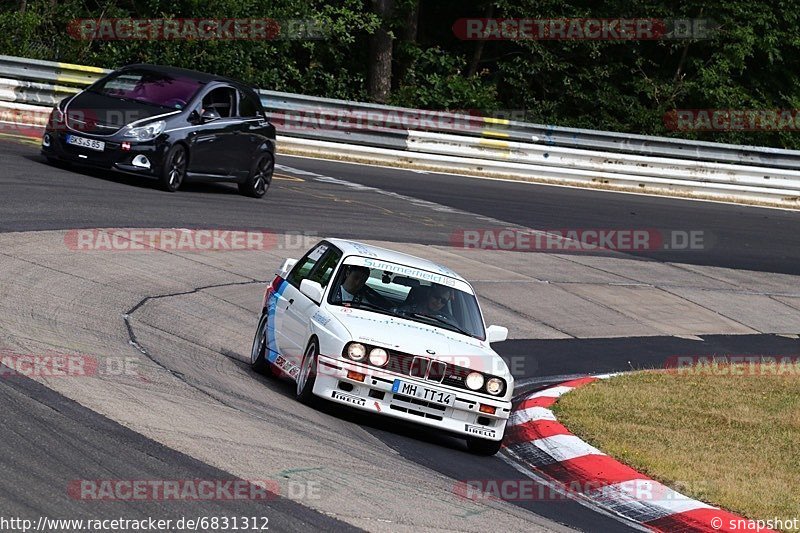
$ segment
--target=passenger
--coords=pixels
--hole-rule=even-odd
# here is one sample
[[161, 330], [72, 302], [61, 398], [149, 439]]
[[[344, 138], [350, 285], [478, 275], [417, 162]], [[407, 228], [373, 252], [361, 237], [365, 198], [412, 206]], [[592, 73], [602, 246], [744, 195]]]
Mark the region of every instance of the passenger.
[[409, 312], [432, 316], [439, 316], [450, 317], [448, 310], [447, 305], [453, 298], [453, 289], [440, 285], [433, 285], [427, 292], [421, 302], [408, 304], [399, 309], [400, 312]]

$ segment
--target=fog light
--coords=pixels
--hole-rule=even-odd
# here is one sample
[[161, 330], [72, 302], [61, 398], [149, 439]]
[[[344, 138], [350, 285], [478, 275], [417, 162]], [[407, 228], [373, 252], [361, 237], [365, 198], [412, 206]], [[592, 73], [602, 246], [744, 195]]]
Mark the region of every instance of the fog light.
[[365, 375], [361, 373], [353, 371], [348, 371], [347, 376], [347, 378], [356, 381], [363, 382], [365, 379]]
[[137, 155], [132, 162], [133, 166], [147, 169], [151, 169], [151, 164], [148, 158], [142, 155]]
[[495, 414], [496, 410], [496, 408], [492, 406], [481, 404], [480, 403], [479, 410], [480, 412], [490, 414]]
[[45, 147], [50, 147], [51, 143], [51, 137], [49, 133], [45, 133], [42, 140], [42, 145]]

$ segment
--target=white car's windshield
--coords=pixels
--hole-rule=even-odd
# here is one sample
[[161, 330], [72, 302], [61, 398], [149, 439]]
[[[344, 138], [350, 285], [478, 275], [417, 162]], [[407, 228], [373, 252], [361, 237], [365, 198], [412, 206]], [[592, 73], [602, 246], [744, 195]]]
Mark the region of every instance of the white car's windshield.
[[425, 275], [425, 272], [408, 267], [406, 273], [358, 265], [345, 264], [340, 270], [329, 294], [328, 303], [335, 305], [349, 306], [400, 317], [410, 320], [450, 330], [481, 339], [485, 338], [483, 323], [475, 295], [457, 288], [455, 281], [441, 275]]

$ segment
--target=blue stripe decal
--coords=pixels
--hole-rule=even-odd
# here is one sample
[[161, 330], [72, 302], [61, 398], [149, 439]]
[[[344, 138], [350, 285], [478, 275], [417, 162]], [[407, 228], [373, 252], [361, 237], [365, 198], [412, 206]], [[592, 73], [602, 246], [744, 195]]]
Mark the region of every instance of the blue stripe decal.
[[275, 338], [275, 317], [277, 304], [285, 289], [288, 284], [288, 282], [284, 280], [279, 286], [277, 290], [272, 292], [270, 296], [267, 308], [268, 315], [267, 342], [268, 356], [267, 358], [270, 363], [274, 363], [279, 354]]

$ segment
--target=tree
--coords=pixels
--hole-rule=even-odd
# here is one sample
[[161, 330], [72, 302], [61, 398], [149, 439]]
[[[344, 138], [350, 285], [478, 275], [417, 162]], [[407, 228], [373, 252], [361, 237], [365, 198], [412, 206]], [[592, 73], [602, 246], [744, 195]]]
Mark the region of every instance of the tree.
[[394, 0], [371, 0], [372, 10], [380, 19], [380, 25], [369, 38], [369, 58], [367, 88], [368, 97], [373, 101], [381, 103], [387, 102], [391, 93], [393, 45], [393, 35], [390, 30], [390, 21], [394, 8]]

